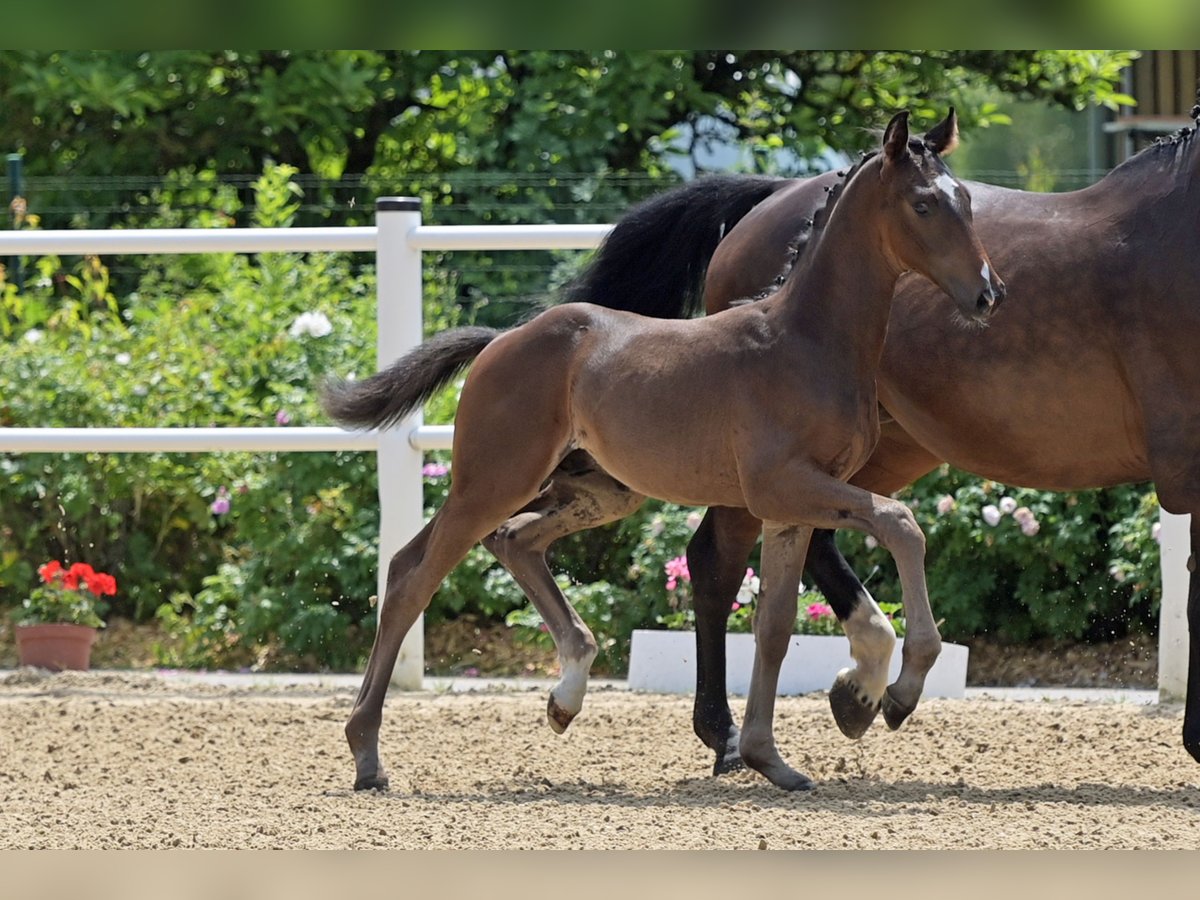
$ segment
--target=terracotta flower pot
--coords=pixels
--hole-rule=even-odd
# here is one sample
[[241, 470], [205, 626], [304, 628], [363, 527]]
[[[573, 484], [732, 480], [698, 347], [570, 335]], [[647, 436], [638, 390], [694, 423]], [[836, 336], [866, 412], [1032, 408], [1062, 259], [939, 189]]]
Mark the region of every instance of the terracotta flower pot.
[[63, 623], [17, 626], [15, 630], [20, 665], [44, 668], [54, 671], [71, 670], [87, 670], [90, 665], [91, 648], [97, 637], [97, 629], [88, 626]]

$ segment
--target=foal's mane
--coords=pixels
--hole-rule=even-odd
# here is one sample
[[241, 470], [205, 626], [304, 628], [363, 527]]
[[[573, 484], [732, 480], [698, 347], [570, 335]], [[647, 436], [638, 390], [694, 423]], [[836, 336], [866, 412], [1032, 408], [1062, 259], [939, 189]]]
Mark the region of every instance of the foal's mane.
[[878, 150], [861, 153], [859, 159], [848, 169], [836, 172], [840, 180], [825, 188], [827, 195], [824, 204], [815, 211], [812, 217], [804, 221], [798, 234], [789, 242], [784, 267], [768, 286], [753, 296], [735, 301], [729, 305], [739, 305], [764, 299], [779, 289], [797, 269], [800, 261], [811, 257], [813, 247], [818, 243], [844, 189], [862, 167], [878, 154]]
[[[837, 172], [840, 180], [827, 188], [828, 195], [824, 204], [814, 212], [808, 232], [807, 244], [811, 246], [818, 242], [846, 186], [862, 168], [866, 164], [878, 154], [878, 149], [862, 154], [857, 162], [847, 170]], [[798, 248], [797, 257], [798, 259], [804, 248]]]

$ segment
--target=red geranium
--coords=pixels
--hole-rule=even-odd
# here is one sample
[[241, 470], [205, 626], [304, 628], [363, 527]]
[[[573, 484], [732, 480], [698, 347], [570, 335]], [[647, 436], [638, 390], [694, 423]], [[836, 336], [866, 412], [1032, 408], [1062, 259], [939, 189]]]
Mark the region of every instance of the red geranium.
[[117, 586], [114, 577], [106, 573], [97, 573], [91, 565], [81, 562], [73, 564], [70, 568], [65, 570], [59, 561], [53, 560], [38, 568], [38, 572], [43, 582], [50, 585], [58, 583], [67, 590], [79, 590], [81, 580], [87, 590], [96, 595], [115, 595]]
[[18, 624], [68, 623], [100, 628], [104, 626], [102, 615], [106, 605], [100, 598], [105, 595], [115, 595], [117, 588], [116, 580], [112, 575], [96, 571], [90, 564], [78, 562], [65, 569], [59, 560], [51, 560], [37, 569], [43, 585], [34, 589], [22, 603], [23, 612]]
[[85, 579], [88, 590], [97, 595], [115, 595], [116, 591], [116, 582], [114, 577], [105, 573], [93, 573], [93, 575]]

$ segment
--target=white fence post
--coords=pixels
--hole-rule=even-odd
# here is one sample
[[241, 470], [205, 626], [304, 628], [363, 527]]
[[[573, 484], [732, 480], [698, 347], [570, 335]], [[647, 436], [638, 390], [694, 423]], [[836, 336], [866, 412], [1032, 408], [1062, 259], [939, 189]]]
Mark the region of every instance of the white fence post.
[[[421, 342], [423, 337], [421, 251], [410, 246], [409, 235], [421, 223], [420, 200], [413, 197], [378, 198], [376, 207], [377, 239], [377, 366], [381, 370]], [[378, 585], [379, 612], [384, 601], [388, 568], [392, 556], [423, 527], [422, 451], [413, 446], [409, 436], [423, 423], [420, 410], [396, 427], [380, 433], [377, 458], [380, 517]], [[403, 690], [421, 689], [424, 672], [424, 621], [421, 615], [406, 636], [390, 681]]]
[[1160, 613], [1159, 666], [1159, 694], [1162, 699], [1182, 699], [1186, 695], [1189, 632], [1186, 612], [1190, 578], [1186, 563], [1191, 552], [1190, 539], [1190, 516], [1173, 514], [1160, 511], [1160, 534], [1162, 593]]

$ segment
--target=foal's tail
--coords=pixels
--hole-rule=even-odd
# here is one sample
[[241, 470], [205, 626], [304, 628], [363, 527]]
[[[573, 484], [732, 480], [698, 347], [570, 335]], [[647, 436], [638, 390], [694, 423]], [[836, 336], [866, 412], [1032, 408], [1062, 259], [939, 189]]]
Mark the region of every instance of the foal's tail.
[[330, 417], [346, 427], [365, 428], [384, 428], [395, 424], [423, 404], [448, 383], [502, 332], [496, 329], [472, 326], [452, 329], [435, 335], [383, 370], [361, 381], [329, 381], [322, 388], [322, 406]]
[[581, 301], [660, 318], [678, 318], [692, 315], [700, 309], [703, 283], [709, 262], [720, 240], [757, 204], [788, 183], [787, 179], [740, 175], [714, 175], [701, 178], [643, 201], [618, 221], [583, 272], [563, 289], [563, 300]]

